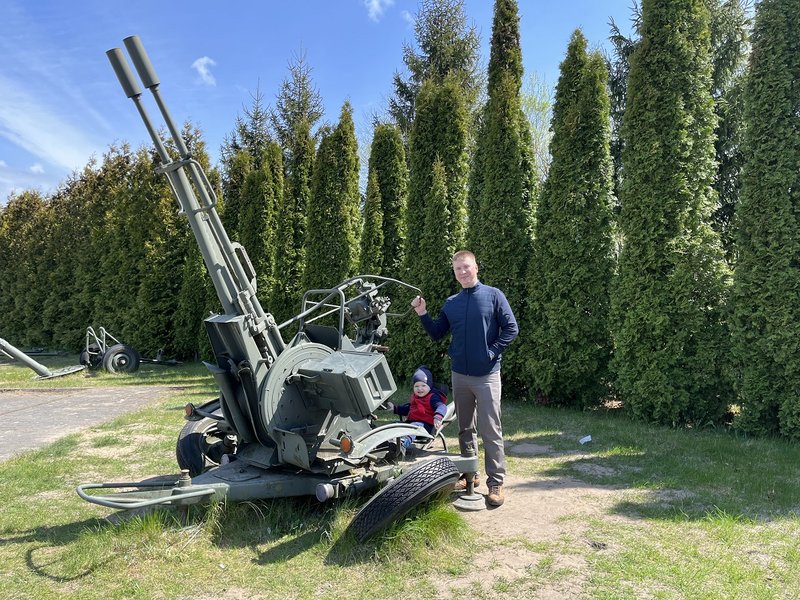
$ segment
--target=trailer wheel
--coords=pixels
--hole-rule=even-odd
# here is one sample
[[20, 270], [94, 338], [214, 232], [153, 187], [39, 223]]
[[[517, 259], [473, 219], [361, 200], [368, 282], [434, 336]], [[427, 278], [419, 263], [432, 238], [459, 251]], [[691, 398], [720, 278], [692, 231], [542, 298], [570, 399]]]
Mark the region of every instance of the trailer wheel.
[[[219, 429], [217, 420], [209, 418], [203, 418], [197, 421], [188, 421], [181, 430], [176, 445], [176, 456], [178, 464], [181, 469], [188, 469], [190, 476], [194, 477], [213, 467], [219, 466], [221, 460], [227, 449], [223, 441], [226, 434]], [[202, 406], [202, 409], [215, 415], [223, 415], [219, 400], [215, 400]]]
[[104, 355], [102, 361], [104, 369], [111, 373], [132, 373], [137, 371], [140, 365], [140, 356], [138, 352], [131, 347], [124, 344], [118, 344], [109, 348]]
[[374, 495], [362, 508], [347, 528], [354, 533], [359, 542], [362, 542], [403, 516], [414, 507], [435, 497], [451, 493], [460, 475], [454, 464], [449, 458], [443, 457], [413, 467]]

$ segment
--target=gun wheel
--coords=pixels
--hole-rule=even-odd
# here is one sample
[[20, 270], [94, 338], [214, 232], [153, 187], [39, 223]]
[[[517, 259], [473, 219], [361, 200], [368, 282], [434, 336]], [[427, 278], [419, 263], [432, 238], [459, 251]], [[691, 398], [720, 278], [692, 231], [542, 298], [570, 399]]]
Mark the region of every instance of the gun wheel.
[[354, 533], [360, 543], [387, 527], [394, 521], [399, 519], [416, 506], [433, 499], [450, 493], [459, 477], [459, 473], [454, 464], [449, 458], [443, 457], [414, 466], [373, 496], [362, 508], [347, 528]]
[[138, 370], [141, 360], [138, 352], [131, 347], [124, 344], [119, 344], [109, 347], [102, 359], [104, 369], [111, 373], [132, 373]]
[[[178, 464], [181, 469], [188, 469], [190, 476], [194, 477], [213, 467], [219, 466], [221, 460], [227, 449], [224, 444], [225, 433], [220, 430], [216, 419], [204, 418], [197, 421], [188, 421], [181, 430], [176, 445], [176, 456]], [[217, 415], [222, 415], [222, 410], [218, 399], [201, 406], [205, 411]]]

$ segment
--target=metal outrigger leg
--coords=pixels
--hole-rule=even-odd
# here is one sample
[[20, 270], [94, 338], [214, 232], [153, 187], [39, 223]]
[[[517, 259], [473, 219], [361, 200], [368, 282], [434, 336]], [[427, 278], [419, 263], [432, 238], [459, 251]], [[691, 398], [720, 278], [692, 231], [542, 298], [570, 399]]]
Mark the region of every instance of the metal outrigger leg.
[[0, 351], [13, 359], [19, 360], [38, 374], [34, 379], [41, 380], [64, 376], [81, 371], [86, 367], [82, 365], [69, 366], [53, 371], [51, 371], [41, 364], [34, 360], [2, 338], [0, 338]]

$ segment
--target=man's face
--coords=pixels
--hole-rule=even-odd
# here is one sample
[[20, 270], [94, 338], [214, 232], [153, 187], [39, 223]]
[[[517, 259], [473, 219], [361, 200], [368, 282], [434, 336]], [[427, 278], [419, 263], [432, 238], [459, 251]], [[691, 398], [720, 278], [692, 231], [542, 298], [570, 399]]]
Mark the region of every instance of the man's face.
[[477, 282], [478, 268], [475, 261], [472, 257], [466, 256], [468, 257], [458, 258], [453, 262], [453, 270], [456, 278], [463, 288], [469, 288], [474, 286]]

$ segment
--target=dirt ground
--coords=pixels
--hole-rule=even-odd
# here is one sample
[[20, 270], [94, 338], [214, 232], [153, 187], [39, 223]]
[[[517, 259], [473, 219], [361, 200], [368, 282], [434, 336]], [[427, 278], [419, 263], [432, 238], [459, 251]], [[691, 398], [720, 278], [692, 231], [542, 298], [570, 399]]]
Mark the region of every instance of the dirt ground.
[[[606, 519], [623, 517], [609, 517], [605, 509], [622, 499], [622, 490], [563, 477], [549, 480], [521, 478], [511, 474], [506, 476], [504, 488], [506, 499], [503, 506], [477, 511], [463, 511], [463, 516], [478, 533], [474, 544], [492, 549], [485, 552], [478, 551], [474, 565], [465, 575], [456, 577], [440, 577], [437, 582], [439, 597], [469, 597], [476, 588], [485, 591], [488, 597], [539, 599], [579, 598], [584, 585], [587, 568], [585, 556], [587, 552], [608, 550], [604, 541], [587, 538], [587, 522], [593, 517]], [[532, 444], [506, 444], [506, 455], [525, 457], [554, 455], [552, 448]], [[531, 585], [538, 572], [542, 572], [542, 564], [546, 564], [546, 573], [558, 571], [557, 584]], [[524, 591], [514, 592], [514, 581], [527, 580]], [[484, 495], [488, 492], [483, 480], [476, 491]], [[498, 587], [506, 590], [498, 594]]]

